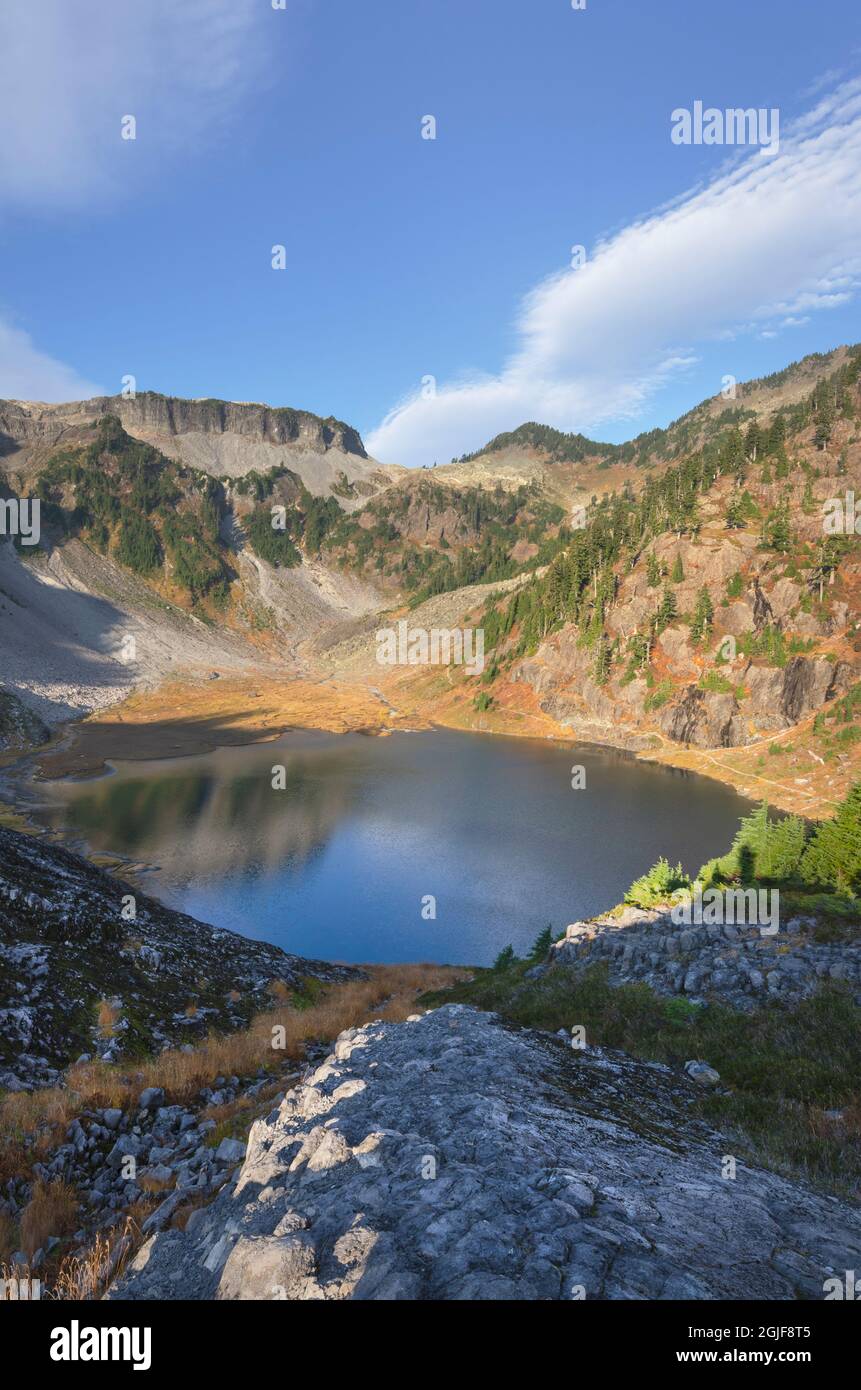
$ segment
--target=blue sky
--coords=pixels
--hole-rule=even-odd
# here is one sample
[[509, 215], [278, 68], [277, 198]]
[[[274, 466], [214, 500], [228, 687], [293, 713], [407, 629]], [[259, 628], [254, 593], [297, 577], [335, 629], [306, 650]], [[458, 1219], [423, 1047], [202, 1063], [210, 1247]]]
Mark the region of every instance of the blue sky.
[[[268, 401], [335, 415], [357, 425], [386, 462], [443, 462], [527, 417], [617, 440], [668, 420], [719, 388], [723, 375], [758, 376], [808, 352], [861, 338], [855, 294], [861, 259], [861, 7], [849, 0], [725, 0], [715, 7], [682, 0], [588, 0], [584, 12], [561, 0], [291, 0], [281, 12], [267, 0], [151, 0], [146, 4], [9, 0], [0, 19], [0, 396], [57, 399], [115, 389], [132, 373], [139, 390]], [[779, 152], [672, 144], [670, 113], [699, 99], [707, 106], [780, 108]], [[271, 269], [271, 246], [286, 245], [287, 270]], [[573, 244], [587, 247], [586, 270], [569, 268]], [[125, 114], [137, 117], [137, 140], [119, 139]], [[421, 139], [421, 117], [436, 116], [437, 140]], [[415, 396], [427, 376], [435, 377], [436, 395]]]

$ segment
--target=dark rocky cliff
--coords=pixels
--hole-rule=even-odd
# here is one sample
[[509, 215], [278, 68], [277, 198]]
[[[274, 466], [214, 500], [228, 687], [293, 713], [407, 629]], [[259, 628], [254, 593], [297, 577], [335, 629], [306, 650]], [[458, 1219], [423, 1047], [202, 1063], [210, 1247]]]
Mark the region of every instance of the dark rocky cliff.
[[318, 453], [333, 448], [364, 458], [368, 457], [358, 431], [341, 421], [286, 407], [208, 399], [184, 399], [146, 391], [129, 398], [122, 395], [96, 397], [86, 401], [51, 405], [0, 400], [0, 445], [5, 435], [7, 453], [18, 445], [58, 443], [67, 429], [109, 414], [116, 415], [131, 433], [146, 432], [171, 436], [194, 432], [209, 434], [233, 434], [269, 444], [293, 444]]

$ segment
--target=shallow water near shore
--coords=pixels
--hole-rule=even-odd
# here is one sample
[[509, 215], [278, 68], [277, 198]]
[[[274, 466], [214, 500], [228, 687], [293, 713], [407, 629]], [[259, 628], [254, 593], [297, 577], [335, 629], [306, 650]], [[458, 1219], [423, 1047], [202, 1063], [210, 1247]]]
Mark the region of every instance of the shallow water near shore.
[[[568, 923], [609, 908], [662, 853], [690, 871], [727, 847], [750, 803], [713, 780], [638, 760], [609, 748], [496, 738], [436, 730], [378, 738], [352, 734], [293, 732], [265, 745], [225, 748], [197, 756], [147, 762], [117, 762], [111, 775], [95, 781], [40, 783], [37, 819], [99, 853], [115, 853], [156, 867], [138, 877], [149, 893], [201, 919], [300, 954], [350, 962], [411, 961], [488, 964], [509, 941], [523, 955], [548, 922], [558, 934]], [[572, 766], [585, 769], [585, 788], [572, 789]], [[285, 767], [284, 789], [273, 789], [272, 768]]]

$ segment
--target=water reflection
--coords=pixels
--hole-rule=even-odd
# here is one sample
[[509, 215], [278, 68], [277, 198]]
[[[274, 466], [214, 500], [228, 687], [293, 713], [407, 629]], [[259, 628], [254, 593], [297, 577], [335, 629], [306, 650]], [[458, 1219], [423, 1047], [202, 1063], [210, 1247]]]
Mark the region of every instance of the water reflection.
[[[728, 844], [747, 803], [713, 781], [642, 763], [608, 749], [569, 749], [556, 744], [436, 732], [378, 738], [296, 732], [270, 744], [228, 748], [182, 760], [118, 764], [114, 774], [95, 782], [49, 784], [46, 817], [100, 851], [114, 851], [159, 867], [146, 881], [150, 891], [193, 915], [304, 954], [350, 960], [431, 960], [487, 964], [508, 941], [522, 952], [549, 921], [556, 929], [617, 902], [627, 885], [663, 853], [692, 870]], [[586, 788], [571, 789], [572, 760], [586, 767]], [[429, 894], [436, 900], [436, 918], [422, 917], [421, 904]], [[272, 768], [286, 768], [285, 789], [273, 790]]]

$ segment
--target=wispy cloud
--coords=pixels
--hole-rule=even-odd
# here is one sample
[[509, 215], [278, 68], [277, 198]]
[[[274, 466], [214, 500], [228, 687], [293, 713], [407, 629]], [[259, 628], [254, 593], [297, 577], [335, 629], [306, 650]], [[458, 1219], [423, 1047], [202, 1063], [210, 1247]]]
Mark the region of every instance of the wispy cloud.
[[611, 419], [633, 418], [668, 379], [690, 364], [701, 347], [745, 333], [772, 334], [789, 321], [848, 301], [861, 282], [861, 81], [851, 81], [823, 97], [811, 111], [782, 134], [778, 153], [754, 152], [732, 168], [723, 168], [710, 184], [620, 231], [594, 249], [584, 267], [550, 276], [527, 297], [518, 314], [519, 348], [498, 374], [447, 383], [430, 400], [418, 393], [397, 405], [367, 440], [371, 452], [381, 460], [411, 464], [441, 460], [479, 446], [493, 434], [532, 418], [559, 428], [591, 430]]
[[71, 368], [37, 349], [26, 332], [0, 319], [0, 399], [38, 400], [48, 402], [83, 399], [99, 394], [98, 388], [80, 376]]
[[[222, 121], [260, 75], [262, 43], [252, 28], [261, 8], [252, 0], [83, 0], [6, 0], [0, 11], [0, 181], [4, 204], [43, 207], [65, 206], [111, 195], [148, 172], [156, 172], [180, 149], [192, 150], [217, 137]], [[121, 120], [129, 114], [137, 118], [136, 142], [121, 140]]]

